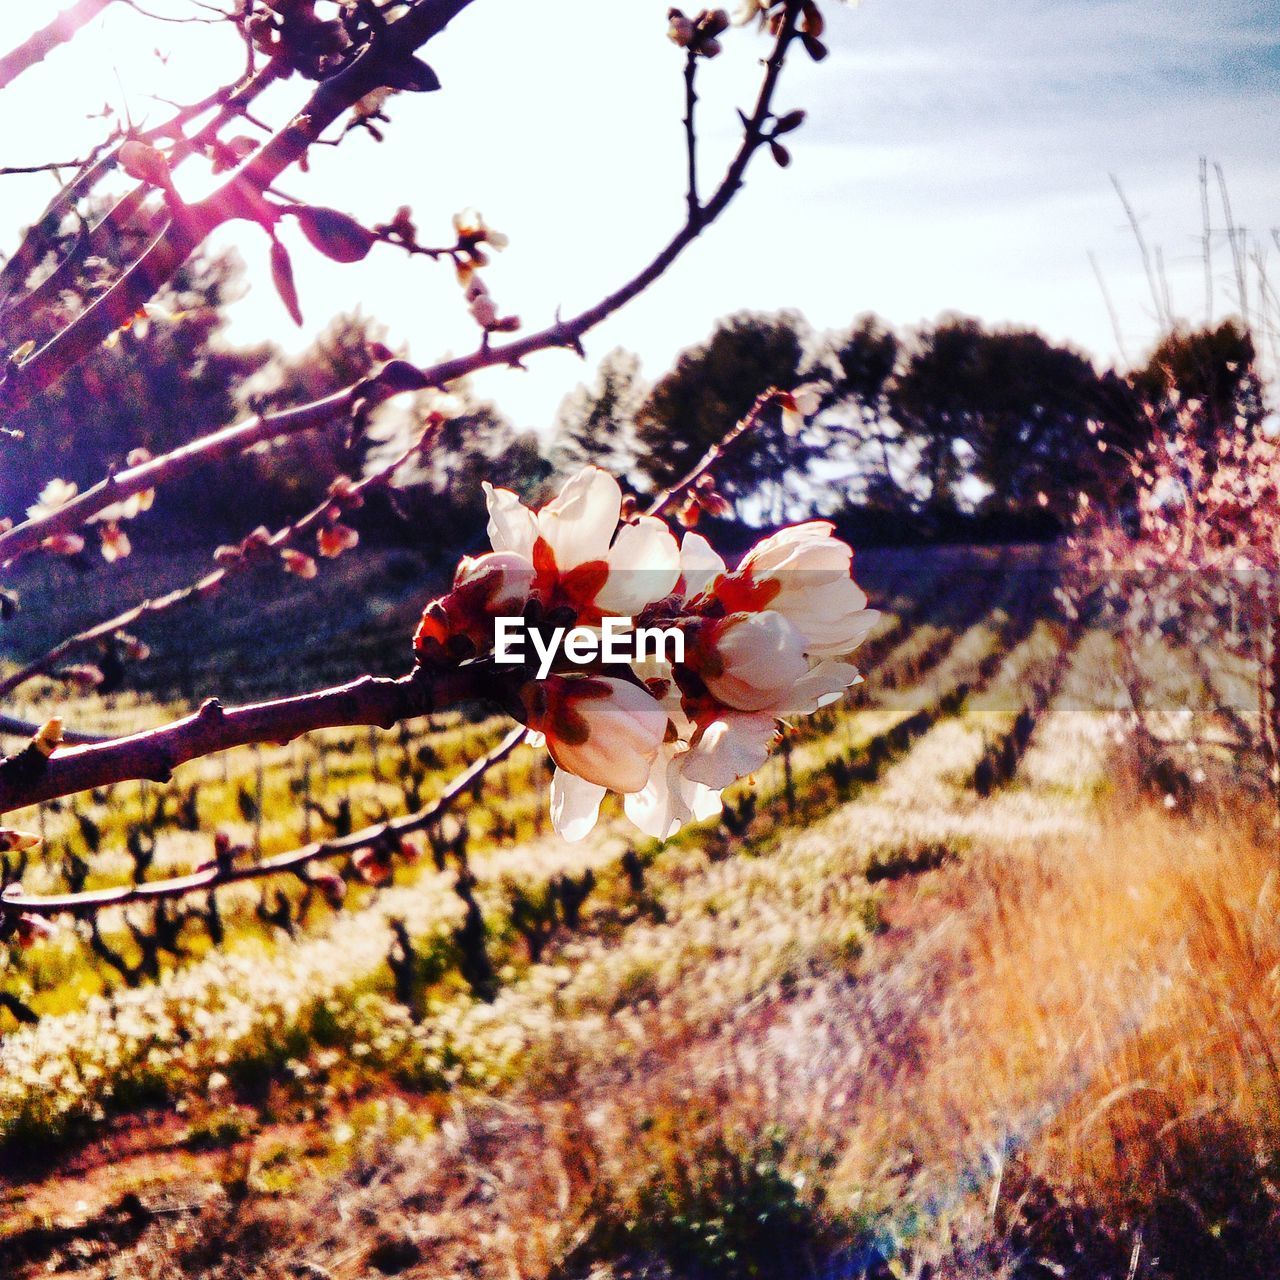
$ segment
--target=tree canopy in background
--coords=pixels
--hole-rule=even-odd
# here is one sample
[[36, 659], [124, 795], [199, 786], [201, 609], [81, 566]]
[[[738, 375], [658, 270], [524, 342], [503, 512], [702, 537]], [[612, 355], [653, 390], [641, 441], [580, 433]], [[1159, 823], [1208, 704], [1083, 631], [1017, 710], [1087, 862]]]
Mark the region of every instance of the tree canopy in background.
[[[920, 536], [947, 519], [985, 517], [988, 528], [1038, 517], [1044, 530], [1065, 527], [1080, 493], [1118, 485], [1132, 454], [1159, 425], [1159, 407], [1180, 396], [1202, 402], [1216, 429], [1255, 431], [1265, 412], [1252, 340], [1235, 322], [1172, 332], [1129, 374], [1097, 369], [1082, 353], [1024, 327], [988, 327], [971, 318], [950, 315], [908, 333], [866, 314], [841, 330], [817, 334], [799, 312], [730, 315], [651, 384], [634, 352], [616, 348], [602, 359], [593, 376], [564, 398], [549, 435], [512, 424], [495, 404], [475, 402], [448, 424], [429, 465], [406, 469], [394, 499], [375, 503], [362, 522], [384, 540], [406, 541], [409, 528], [445, 528], [460, 546], [480, 535], [485, 522], [479, 480], [534, 495], [552, 478], [591, 461], [629, 477], [636, 490], [652, 491], [682, 472], [767, 388], [811, 385], [820, 407], [800, 434], [787, 435], [779, 411], [764, 416], [750, 449], [727, 455], [715, 475], [738, 520], [762, 525], [816, 513], [845, 512], [878, 540]], [[82, 486], [140, 449], [159, 454], [189, 438], [193, 423], [210, 430], [234, 421], [248, 407], [264, 410], [321, 397], [364, 376], [389, 355], [382, 326], [364, 314], [338, 316], [309, 348], [288, 355], [269, 343], [238, 349], [225, 337], [226, 307], [240, 293], [242, 268], [234, 254], [196, 255], [136, 323], [24, 410], [17, 422], [30, 457], [55, 458], [58, 473]], [[192, 512], [221, 537], [242, 537], [268, 508], [292, 517], [319, 501], [334, 478], [397, 446], [418, 424], [425, 405], [411, 400], [357, 438], [339, 426], [263, 445], [215, 473], [168, 487], [137, 534], [168, 546], [185, 535]], [[11, 505], [30, 504], [37, 494], [17, 491], [34, 469], [10, 468], [1, 482]], [[65, 304], [72, 309], [98, 288], [90, 272], [76, 282]]]

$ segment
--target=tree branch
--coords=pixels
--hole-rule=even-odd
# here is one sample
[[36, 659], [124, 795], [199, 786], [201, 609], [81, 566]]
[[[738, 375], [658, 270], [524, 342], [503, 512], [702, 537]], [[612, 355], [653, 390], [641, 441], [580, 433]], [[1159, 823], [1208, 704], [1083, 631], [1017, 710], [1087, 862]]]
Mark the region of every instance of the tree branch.
[[[712, 197], [635, 276], [594, 305], [568, 320], [557, 319], [551, 325], [504, 344], [484, 344], [473, 353], [415, 370], [398, 361], [378, 375], [316, 401], [211, 434], [165, 456], [101, 482], [62, 508], [0, 534], [0, 565], [35, 548], [48, 537], [77, 527], [103, 508], [265, 440], [323, 426], [361, 399], [373, 408], [405, 390], [440, 388], [490, 366], [520, 367], [526, 357], [544, 349], [565, 348], [582, 353], [581, 338], [660, 278], [692, 242], [720, 216], [740, 187], [751, 158], [766, 140], [764, 133], [788, 43], [794, 36], [794, 14], [791, 9], [776, 39], [752, 116], [748, 118], [742, 142]], [[0, 697], [12, 687], [0, 682]]]
[[[142, 620], [209, 596], [218, 590], [232, 571], [249, 567], [254, 561], [244, 559], [211, 571], [187, 586], [174, 589], [162, 596], [149, 598], [113, 617], [66, 638], [42, 655], [0, 680], [0, 698], [6, 697], [25, 682], [52, 669], [74, 653]], [[280, 550], [324, 522], [333, 508], [353, 503], [369, 491], [390, 481], [396, 472], [429, 445], [435, 429], [430, 425], [409, 448], [377, 470], [352, 485], [347, 495], [340, 499], [331, 494], [299, 519], [270, 536], [259, 549], [264, 553]]]
[[[105, 908], [139, 902], [180, 898], [235, 882], [288, 873], [299, 874], [312, 862], [334, 856], [349, 855], [361, 848], [391, 840], [432, 825], [465, 793], [478, 784], [492, 768], [508, 757], [527, 735], [524, 725], [516, 725], [497, 746], [455, 777], [436, 801], [413, 814], [374, 825], [338, 839], [313, 843], [258, 863], [214, 865], [180, 877], [65, 895], [9, 895], [0, 900], [0, 913], [51, 916], [62, 914], [90, 915]], [[755, 427], [776, 392], [771, 389], [760, 395], [746, 415], [717, 443], [681, 481], [655, 495], [645, 512], [658, 517], [711, 468], [732, 444]], [[339, 689], [220, 714], [223, 718], [252, 712], [289, 719], [301, 704], [332, 695], [350, 696], [350, 690], [375, 686], [402, 687], [416, 680], [465, 677], [471, 679], [488, 668], [478, 664], [436, 678], [419, 671], [399, 681], [377, 681], [367, 677]], [[195, 715], [150, 735], [185, 733], [183, 726], [210, 714], [208, 702]], [[104, 748], [121, 751], [125, 743], [149, 736], [144, 734], [104, 744]], [[0, 807], [3, 811], [4, 765], [0, 765]], [[47, 764], [64, 761], [69, 754], [53, 756]], [[394, 705], [397, 696], [379, 693]]]
[[[38, 220], [28, 230], [18, 248], [0, 271], [0, 316], [4, 345], [12, 347], [27, 338], [23, 328], [34, 328], [39, 311], [51, 302], [71, 281], [76, 263], [93, 254], [105, 255], [154, 189], [142, 182], [118, 200], [45, 279], [23, 296], [11, 300], [9, 296], [38, 262], [50, 236], [79, 200], [88, 195], [117, 165], [119, 150], [127, 138], [98, 148], [107, 154], [93, 157], [84, 170], [56, 196]], [[210, 146], [230, 120], [245, 113], [249, 105], [282, 74], [275, 63], [270, 64], [230, 89], [223, 88], [176, 112], [170, 119], [136, 135], [136, 140], [150, 144], [167, 137], [180, 143], [170, 158], [170, 168], [176, 168], [182, 160]], [[184, 125], [215, 107], [220, 109], [189, 141], [183, 134]]]
[[778, 389], [770, 386], [758, 396], [748, 411], [722, 439], [711, 445], [689, 472], [654, 497], [646, 514], [656, 515], [693, 487], [696, 482], [716, 465], [733, 443], [757, 425], [763, 412], [779, 395]]
[[685, 111], [684, 124], [686, 143], [687, 173], [687, 186], [686, 201], [689, 221], [694, 222], [700, 217], [700, 205], [698, 193], [697, 160], [697, 140], [695, 124], [695, 110], [698, 99], [695, 86], [698, 56], [696, 50], [691, 46], [687, 52], [684, 74], [685, 94]]
[[56, 48], [72, 39], [76, 33], [106, 9], [115, 0], [77, 0], [77, 2], [59, 14], [47, 25], [0, 59], [0, 90], [6, 88], [24, 72], [40, 62]]
[[259, 218], [261, 194], [301, 157], [330, 125], [368, 93], [397, 79], [397, 71], [415, 50], [445, 29], [451, 20], [474, 0], [426, 0], [386, 26], [384, 32], [345, 69], [321, 83], [305, 106], [215, 192], [195, 205], [183, 206], [174, 198], [169, 201], [170, 215], [143, 253], [110, 289], [18, 367], [11, 366], [0, 390], [0, 401], [8, 413], [25, 407], [35, 395], [52, 385], [128, 320], [177, 270], [212, 231], [237, 218]]
[[458, 668], [429, 672], [420, 667], [401, 679], [363, 677], [343, 685], [303, 695], [226, 709], [215, 699], [207, 700], [196, 712], [164, 726], [115, 739], [56, 751], [49, 758], [30, 747], [0, 763], [0, 813], [66, 795], [129, 780], [168, 781], [178, 765], [234, 747], [266, 742], [285, 743], [316, 729], [362, 725], [390, 727], [401, 720], [429, 714], [452, 705], [495, 693], [493, 670], [483, 663]]
[[390, 841], [434, 825], [491, 769], [507, 758], [526, 737], [525, 727], [519, 726], [508, 733], [497, 746], [455, 777], [435, 801], [414, 813], [358, 830], [347, 836], [318, 842], [254, 863], [209, 866], [180, 877], [71, 894], [53, 895], [10, 895], [0, 899], [0, 915], [19, 914], [48, 917], [64, 914], [86, 916], [111, 907], [181, 898], [236, 883], [285, 874], [301, 875], [311, 863], [332, 857], [349, 856], [362, 848]]
[[[5, 714], [0, 714], [0, 736], [18, 737], [29, 740], [39, 732], [42, 725]], [[103, 742], [108, 740], [107, 735], [64, 729], [61, 740], [71, 745]]]

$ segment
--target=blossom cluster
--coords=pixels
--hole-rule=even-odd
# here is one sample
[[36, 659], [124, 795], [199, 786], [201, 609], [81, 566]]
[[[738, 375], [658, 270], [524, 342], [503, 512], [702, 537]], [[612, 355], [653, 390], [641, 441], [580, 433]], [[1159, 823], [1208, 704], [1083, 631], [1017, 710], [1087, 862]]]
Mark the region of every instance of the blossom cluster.
[[605, 617], [678, 630], [685, 636], [682, 662], [655, 657], [619, 668], [582, 667], [561, 659], [550, 672], [506, 668], [516, 692], [513, 710], [547, 746], [556, 766], [551, 793], [552, 823], [565, 839], [580, 840], [593, 828], [606, 791], [622, 793], [627, 816], [646, 834], [660, 838], [719, 811], [721, 790], [764, 764], [785, 717], [807, 714], [836, 699], [861, 676], [848, 659], [879, 618], [850, 574], [852, 552], [823, 520], [787, 528], [757, 543], [732, 571], [702, 535], [687, 531], [679, 544], [663, 520], [649, 514], [623, 521], [623, 496], [616, 479], [591, 466], [571, 478], [556, 498], [535, 513], [512, 492], [485, 485], [492, 552], [461, 562], [451, 592], [427, 606], [414, 639], [419, 661], [430, 666], [493, 657], [498, 618], [523, 617], [526, 628], [599, 627]]

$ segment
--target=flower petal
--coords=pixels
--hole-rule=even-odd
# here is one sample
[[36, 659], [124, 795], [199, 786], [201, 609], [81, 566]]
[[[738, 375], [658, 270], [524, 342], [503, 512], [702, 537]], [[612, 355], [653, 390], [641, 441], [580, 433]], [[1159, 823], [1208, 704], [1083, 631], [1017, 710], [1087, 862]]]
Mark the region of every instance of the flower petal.
[[688, 757], [682, 744], [668, 744], [656, 761], [645, 789], [625, 796], [624, 809], [629, 819], [644, 834], [657, 839], [666, 839], [673, 835], [686, 823], [700, 821], [719, 813], [722, 808], [719, 792], [684, 775], [683, 766]]
[[683, 538], [680, 550], [680, 568], [686, 596], [690, 598], [699, 594], [711, 586], [715, 579], [726, 571], [725, 562], [702, 535], [687, 531]]
[[495, 489], [487, 480], [483, 485], [489, 516], [487, 531], [493, 550], [513, 552], [531, 561], [534, 543], [539, 533], [535, 514], [522, 504], [514, 492], [504, 489]]
[[822, 706], [838, 700], [846, 689], [861, 682], [862, 678], [857, 668], [851, 664], [830, 660], [818, 663], [796, 684], [790, 696], [777, 709], [778, 714], [783, 716], [811, 714]]
[[606, 792], [606, 788], [586, 781], [558, 767], [554, 773], [551, 789], [550, 811], [553, 827], [566, 841], [577, 842], [586, 837], [596, 825], [601, 802]]
[[563, 572], [587, 561], [606, 560], [621, 514], [621, 489], [612, 476], [596, 467], [585, 467], [564, 486], [557, 498], [540, 510], [537, 516], [538, 530], [553, 552], [557, 569]]
[[552, 677], [543, 683], [548, 709], [544, 723], [538, 726], [546, 733], [548, 748], [557, 765], [581, 778], [623, 793], [639, 791], [645, 786], [666, 734], [667, 716], [662, 707], [645, 689], [617, 678], [592, 676], [587, 678]]
[[645, 606], [669, 595], [675, 587], [680, 571], [680, 551], [670, 531], [662, 520], [642, 515], [635, 523], [621, 526], [607, 556], [608, 578], [594, 600], [602, 611], [625, 617], [632, 616]]
[[804, 635], [780, 612], [767, 611], [736, 614], [714, 625], [714, 668], [700, 671], [709, 691], [719, 702], [738, 710], [755, 712], [771, 708], [787, 697], [810, 668], [805, 656], [806, 643]]
[[739, 778], [754, 772], [767, 761], [777, 724], [772, 715], [728, 712], [706, 727], [687, 755], [683, 768], [685, 778], [721, 790]]

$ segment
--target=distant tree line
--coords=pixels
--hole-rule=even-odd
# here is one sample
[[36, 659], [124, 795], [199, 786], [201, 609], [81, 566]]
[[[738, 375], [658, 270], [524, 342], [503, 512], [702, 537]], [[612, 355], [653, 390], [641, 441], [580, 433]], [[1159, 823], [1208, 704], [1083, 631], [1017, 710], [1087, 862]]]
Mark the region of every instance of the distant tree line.
[[1207, 405], [1215, 430], [1256, 431], [1265, 412], [1252, 337], [1231, 319], [1209, 329], [1173, 331], [1131, 372], [1100, 369], [1084, 354], [1025, 327], [987, 326], [969, 317], [951, 316], [904, 334], [869, 314], [837, 333], [814, 333], [797, 313], [739, 314], [721, 322], [706, 342], [681, 353], [672, 368], [651, 385], [643, 383], [635, 356], [618, 350], [602, 360], [594, 386], [582, 386], [562, 404], [554, 437], [558, 463], [605, 457], [645, 489], [678, 475], [765, 386], [813, 385], [820, 393], [820, 411], [799, 435], [788, 435], [776, 414], [748, 451], [726, 460], [717, 477], [741, 520], [773, 524], [815, 512], [834, 516], [866, 540], [897, 541], [945, 537], [1053, 536], [1068, 525], [1080, 499], [1124, 492], [1131, 465], [1171, 403], [1192, 398]]
[[[1085, 354], [1024, 327], [996, 326], [958, 315], [904, 333], [867, 314], [839, 332], [814, 332], [797, 311], [730, 316], [650, 383], [637, 356], [620, 348], [603, 357], [592, 380], [565, 397], [549, 435], [518, 429], [495, 407], [458, 388], [467, 411], [449, 422], [429, 461], [360, 515], [368, 537], [420, 545], [423, 530], [449, 530], [449, 541], [465, 547], [484, 529], [481, 479], [535, 496], [556, 475], [591, 460], [623, 476], [640, 492], [655, 490], [687, 469], [767, 387], [813, 386], [820, 408], [801, 432], [788, 435], [780, 412], [769, 415], [748, 447], [726, 457], [715, 477], [738, 522], [758, 526], [824, 513], [861, 542], [1051, 537], [1068, 525], [1082, 494], [1122, 492], [1130, 465], [1172, 400], [1196, 398], [1213, 430], [1255, 430], [1265, 412], [1252, 339], [1237, 322], [1169, 334], [1140, 366], [1127, 372], [1097, 368]], [[367, 316], [340, 316], [306, 351], [288, 356], [270, 344], [238, 349], [225, 339], [226, 306], [239, 292], [240, 263], [226, 254], [193, 258], [145, 315], [23, 412], [20, 426], [33, 466], [8, 468], [0, 479], [9, 510], [35, 499], [20, 488], [59, 458], [61, 478], [84, 485], [140, 448], [157, 454], [246, 413], [306, 401], [351, 383], [388, 355], [382, 329]], [[295, 516], [318, 501], [337, 474], [358, 474], [369, 457], [394, 446], [415, 427], [414, 404], [384, 413], [356, 445], [343, 428], [301, 434], [166, 489], [137, 531], [140, 547], [192, 536], [238, 538], [264, 520]], [[97, 288], [90, 270], [66, 286], [71, 311]]]

